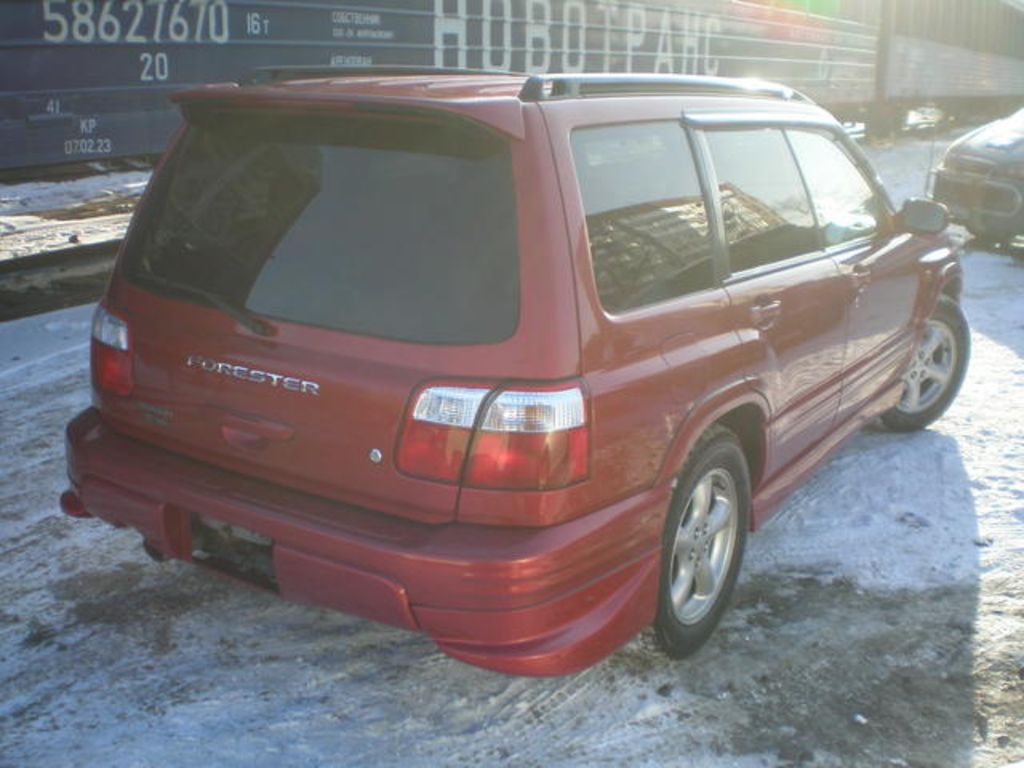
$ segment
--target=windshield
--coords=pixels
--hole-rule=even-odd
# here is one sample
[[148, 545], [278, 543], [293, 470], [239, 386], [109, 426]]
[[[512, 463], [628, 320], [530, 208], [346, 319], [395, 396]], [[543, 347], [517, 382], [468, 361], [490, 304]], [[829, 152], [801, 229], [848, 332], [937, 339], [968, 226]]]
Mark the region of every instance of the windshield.
[[240, 311], [361, 334], [428, 343], [489, 343], [510, 337], [518, 321], [518, 269], [515, 203], [508, 143], [478, 129], [426, 120], [408, 121], [236, 113], [207, 113], [191, 119], [191, 127], [163, 172], [128, 248], [127, 278], [153, 290], [188, 300], [219, 299]]

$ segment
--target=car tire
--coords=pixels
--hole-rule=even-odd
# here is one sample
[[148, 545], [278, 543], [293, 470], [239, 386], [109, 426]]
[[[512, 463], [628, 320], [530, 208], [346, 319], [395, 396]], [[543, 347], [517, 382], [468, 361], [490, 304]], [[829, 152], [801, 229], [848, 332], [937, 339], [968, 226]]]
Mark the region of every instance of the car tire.
[[942, 416], [956, 397], [965, 376], [970, 354], [970, 332], [966, 318], [959, 304], [947, 296], [941, 296], [935, 310], [927, 321], [926, 328], [909, 369], [904, 376], [906, 387], [901, 403], [881, 416], [883, 424], [892, 431], [907, 432], [923, 429]]
[[691, 655], [705, 643], [721, 619], [734, 589], [742, 560], [750, 518], [750, 479], [746, 459], [736, 435], [723, 427], [714, 426], [698, 441], [679, 476], [663, 532], [658, 607], [654, 628], [659, 645], [668, 656], [679, 659]]

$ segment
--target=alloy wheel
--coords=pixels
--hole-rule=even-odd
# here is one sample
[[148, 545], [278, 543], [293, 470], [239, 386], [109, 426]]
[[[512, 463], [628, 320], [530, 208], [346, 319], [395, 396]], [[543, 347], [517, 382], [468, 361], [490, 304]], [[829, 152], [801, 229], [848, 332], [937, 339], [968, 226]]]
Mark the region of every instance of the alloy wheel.
[[675, 536], [670, 574], [670, 594], [674, 613], [680, 624], [691, 625], [697, 623], [712, 609], [724, 585], [736, 542], [738, 501], [735, 482], [730, 473], [717, 467], [704, 475], [695, 486], [688, 501]]

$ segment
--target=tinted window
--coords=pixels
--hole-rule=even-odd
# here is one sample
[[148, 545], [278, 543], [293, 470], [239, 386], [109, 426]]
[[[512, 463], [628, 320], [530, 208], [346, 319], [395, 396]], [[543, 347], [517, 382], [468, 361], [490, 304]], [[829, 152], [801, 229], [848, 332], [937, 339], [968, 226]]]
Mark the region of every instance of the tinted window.
[[732, 272], [739, 272], [814, 251], [818, 246], [818, 239], [806, 192], [782, 130], [758, 129], [709, 133], [707, 137], [719, 182], [724, 224]]
[[826, 135], [804, 131], [789, 131], [789, 137], [810, 191], [819, 225], [822, 229], [825, 245], [832, 246], [873, 235], [877, 232], [880, 209], [873, 190], [841, 146]]
[[438, 123], [236, 114], [194, 116], [192, 127], [160, 183], [140, 231], [130, 246], [129, 278], [171, 294], [159, 279], [208, 291], [231, 303], [262, 315], [361, 334], [428, 343], [474, 343], [499, 341], [512, 335], [518, 320], [516, 212], [508, 144], [480, 131]]
[[572, 136], [573, 156], [583, 199], [596, 282], [603, 307], [613, 313], [657, 302], [710, 287], [715, 283], [706, 210], [685, 132], [679, 124], [666, 122], [596, 128], [577, 131]]

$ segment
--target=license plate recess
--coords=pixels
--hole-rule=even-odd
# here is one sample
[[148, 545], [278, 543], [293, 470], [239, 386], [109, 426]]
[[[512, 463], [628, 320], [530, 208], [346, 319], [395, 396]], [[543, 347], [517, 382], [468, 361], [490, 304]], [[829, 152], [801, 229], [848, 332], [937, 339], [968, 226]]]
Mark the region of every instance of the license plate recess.
[[238, 526], [225, 523], [196, 513], [191, 513], [190, 520], [192, 558], [194, 562], [267, 589], [277, 590], [277, 583], [273, 563], [273, 539]]

